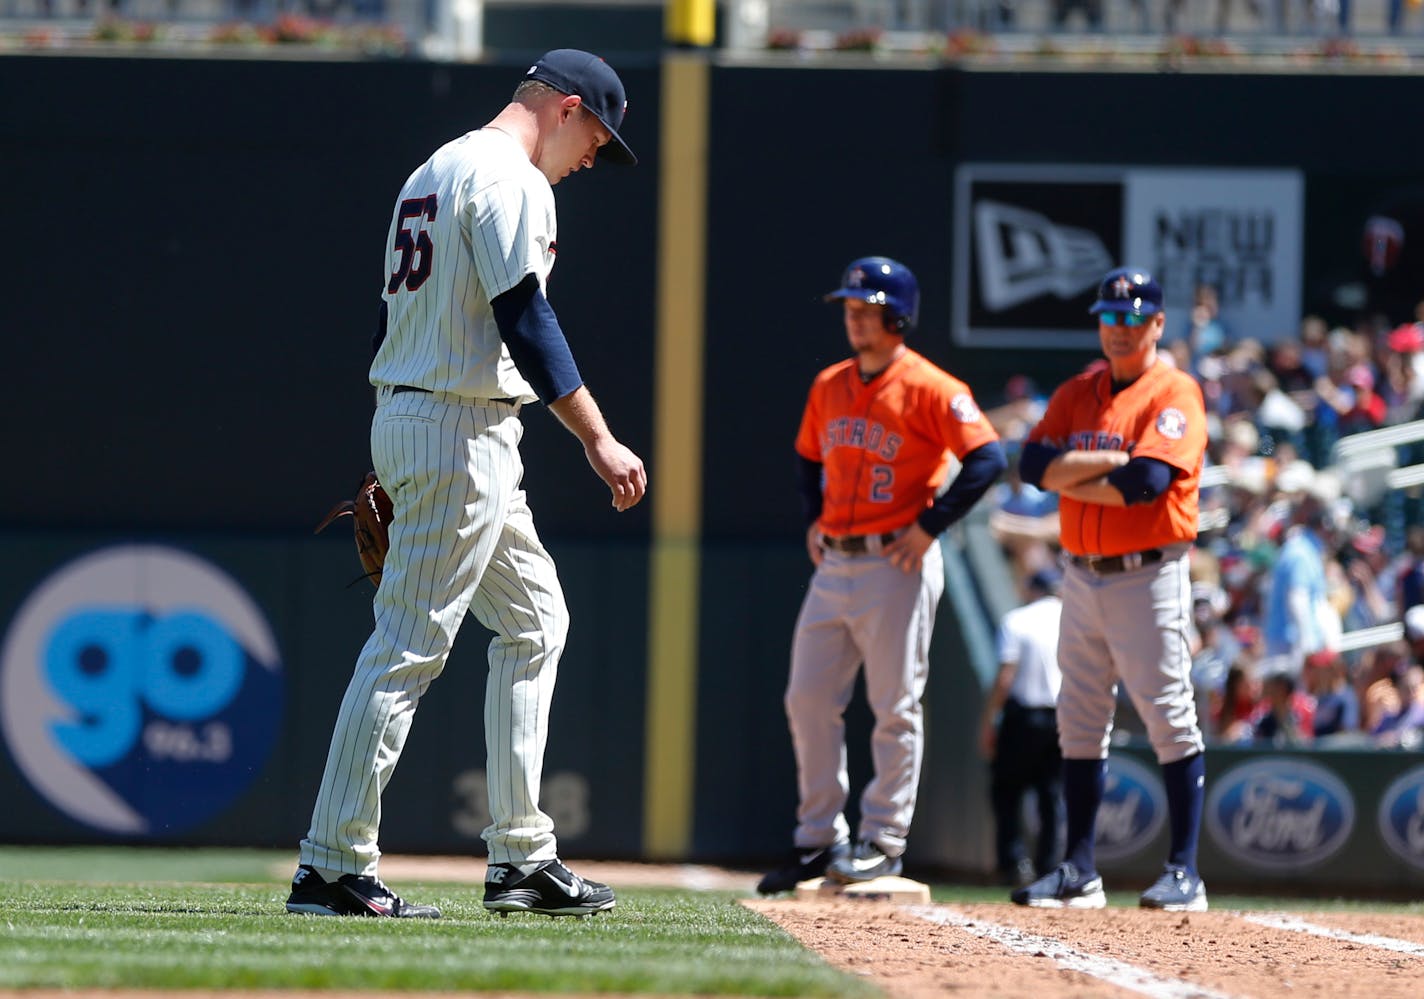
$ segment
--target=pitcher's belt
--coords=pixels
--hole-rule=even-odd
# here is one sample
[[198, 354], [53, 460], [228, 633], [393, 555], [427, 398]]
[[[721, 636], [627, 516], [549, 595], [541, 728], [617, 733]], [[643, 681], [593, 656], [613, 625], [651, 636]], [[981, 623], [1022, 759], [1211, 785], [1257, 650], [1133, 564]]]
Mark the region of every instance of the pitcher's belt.
[[[420, 387], [407, 385], [396, 385], [391, 388], [391, 394], [414, 393], [433, 394], [431, 390]], [[515, 400], [507, 397], [485, 399], [483, 402], [512, 405]], [[478, 404], [482, 401], [471, 399], [470, 402]]]

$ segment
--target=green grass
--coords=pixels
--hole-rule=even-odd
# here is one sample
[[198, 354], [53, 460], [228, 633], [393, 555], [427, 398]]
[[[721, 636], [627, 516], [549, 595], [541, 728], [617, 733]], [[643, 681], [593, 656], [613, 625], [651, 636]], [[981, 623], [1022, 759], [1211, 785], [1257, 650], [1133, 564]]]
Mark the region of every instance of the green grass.
[[0, 987], [273, 988], [303, 988], [374, 992], [480, 990], [778, 996], [873, 997], [877, 991], [859, 979], [832, 969], [769, 921], [737, 904], [735, 893], [620, 888], [617, 909], [591, 918], [493, 917], [482, 909], [480, 885], [401, 883], [402, 895], [441, 906], [445, 918], [434, 922], [289, 916], [283, 908], [290, 855], [258, 851], [80, 850], [0, 848], [0, 888], [8, 902], [0, 923]]
[[[737, 893], [620, 888], [617, 909], [591, 918], [493, 917], [480, 906], [481, 886], [438, 882], [399, 884], [399, 891], [414, 900], [440, 905], [446, 917], [436, 922], [289, 916], [283, 908], [293, 856], [280, 851], [0, 847], [0, 890], [8, 902], [0, 923], [0, 988], [308, 988], [339, 992], [484, 991], [874, 998], [876, 989], [859, 978], [835, 971], [769, 921], [737, 904]], [[1388, 902], [1331, 898], [1211, 893], [1213, 910], [1331, 910], [1424, 914], [1424, 902]], [[935, 902], [1004, 904], [1009, 890], [1001, 887], [933, 885]], [[1112, 891], [1110, 906], [1136, 907], [1136, 892]]]

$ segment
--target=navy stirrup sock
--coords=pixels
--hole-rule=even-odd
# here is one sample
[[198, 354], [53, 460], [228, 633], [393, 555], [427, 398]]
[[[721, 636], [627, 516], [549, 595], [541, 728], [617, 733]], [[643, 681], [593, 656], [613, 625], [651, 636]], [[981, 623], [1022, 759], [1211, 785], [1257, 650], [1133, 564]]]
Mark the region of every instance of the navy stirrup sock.
[[1205, 766], [1203, 753], [1196, 753], [1184, 759], [1161, 766], [1168, 807], [1170, 830], [1170, 848], [1168, 863], [1186, 868], [1190, 873], [1197, 874], [1197, 857], [1200, 825], [1203, 807]]
[[1106, 770], [1106, 761], [1097, 759], [1064, 759], [1062, 766], [1063, 788], [1067, 825], [1067, 836], [1065, 860], [1073, 865], [1082, 875], [1096, 874], [1094, 843], [1096, 817], [1104, 794]]

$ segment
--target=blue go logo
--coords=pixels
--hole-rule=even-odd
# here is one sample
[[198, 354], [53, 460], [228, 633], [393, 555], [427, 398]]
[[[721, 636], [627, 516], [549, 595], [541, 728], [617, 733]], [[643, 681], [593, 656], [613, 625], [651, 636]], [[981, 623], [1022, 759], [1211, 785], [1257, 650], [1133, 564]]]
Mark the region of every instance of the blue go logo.
[[155, 618], [139, 608], [122, 610], [79, 613], [57, 625], [45, 657], [45, 674], [56, 693], [80, 714], [77, 721], [54, 721], [52, 727], [59, 742], [75, 759], [91, 767], [106, 767], [123, 758], [139, 740], [147, 712], [172, 721], [192, 722], [212, 717], [231, 704], [241, 689], [246, 670], [242, 649], [215, 621], [201, 613], [189, 612]]
[[241, 588], [217, 568], [185, 552], [162, 547], [128, 546], [100, 550], [60, 569], [35, 589], [15, 617], [0, 653], [0, 727], [15, 762], [36, 790], [65, 814], [95, 828], [139, 837], [159, 837], [199, 825], [234, 802], [260, 771], [274, 745], [280, 725], [283, 688], [280, 657], [264, 615]]

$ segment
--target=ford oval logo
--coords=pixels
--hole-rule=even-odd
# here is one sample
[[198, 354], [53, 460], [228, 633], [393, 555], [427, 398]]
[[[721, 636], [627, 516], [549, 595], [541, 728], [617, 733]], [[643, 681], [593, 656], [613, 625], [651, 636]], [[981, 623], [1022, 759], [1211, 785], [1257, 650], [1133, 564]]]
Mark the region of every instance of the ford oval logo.
[[1224, 852], [1246, 865], [1279, 870], [1294, 870], [1319, 864], [1343, 847], [1354, 826], [1354, 802], [1346, 786], [1331, 772], [1315, 764], [1292, 758], [1274, 757], [1233, 768], [1215, 781], [1206, 801], [1206, 825], [1211, 836]]
[[1098, 858], [1110, 862], [1127, 858], [1146, 849], [1161, 830], [1165, 820], [1166, 806], [1165, 793], [1157, 772], [1132, 758], [1114, 755], [1109, 757], [1103, 800], [1097, 818], [1095, 847]]
[[1393, 852], [1414, 867], [1424, 869], [1424, 767], [1415, 767], [1402, 775], [1389, 785], [1382, 797], [1378, 813], [1378, 824], [1383, 839]]

